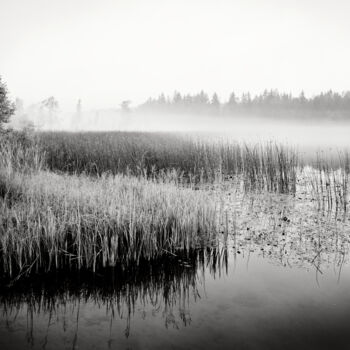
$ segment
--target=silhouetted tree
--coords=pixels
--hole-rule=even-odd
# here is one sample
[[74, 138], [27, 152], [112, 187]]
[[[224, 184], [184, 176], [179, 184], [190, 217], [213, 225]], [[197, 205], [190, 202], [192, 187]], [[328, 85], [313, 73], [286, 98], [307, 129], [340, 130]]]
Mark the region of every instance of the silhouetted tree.
[[161, 105], [165, 105], [166, 103], [166, 99], [164, 93], [163, 93], [159, 96], [158, 100], [158, 104]]
[[233, 91], [230, 95], [229, 99], [227, 104], [230, 106], [236, 106], [237, 104], [237, 98], [234, 92]]
[[46, 99], [41, 102], [41, 109], [46, 109], [49, 113], [51, 115], [55, 114], [57, 111], [59, 107], [59, 105], [55, 98], [52, 96]]
[[175, 90], [173, 97], [172, 103], [175, 105], [180, 105], [182, 102], [182, 97], [180, 93], [176, 91]]
[[236, 96], [234, 92], [232, 92], [229, 97], [228, 101], [227, 102], [224, 106], [225, 112], [227, 114], [233, 114], [237, 108], [238, 104], [238, 101]]
[[15, 105], [9, 100], [8, 95], [6, 84], [2, 82], [1, 75], [0, 78], [0, 130], [2, 130], [4, 126], [4, 124], [9, 122], [10, 117], [14, 114], [15, 110]]
[[40, 105], [40, 110], [48, 113], [48, 125], [52, 127], [53, 125], [56, 121], [57, 113], [59, 109], [59, 105], [56, 99], [52, 96], [42, 101]]
[[245, 93], [243, 93], [240, 101], [241, 106], [247, 108], [245, 107], [250, 107], [252, 105], [252, 101], [251, 96], [249, 92]]
[[129, 113], [130, 111], [130, 107], [131, 101], [129, 100], [124, 100], [124, 102], [123, 100], [121, 104], [120, 104], [122, 112], [125, 113]]
[[308, 101], [307, 100], [305, 96], [304, 90], [303, 92], [302, 90], [299, 96], [299, 107], [302, 107], [306, 105]]
[[220, 106], [221, 106], [217, 93], [214, 93], [211, 99], [210, 104], [211, 109], [213, 113], [218, 113], [220, 110]]

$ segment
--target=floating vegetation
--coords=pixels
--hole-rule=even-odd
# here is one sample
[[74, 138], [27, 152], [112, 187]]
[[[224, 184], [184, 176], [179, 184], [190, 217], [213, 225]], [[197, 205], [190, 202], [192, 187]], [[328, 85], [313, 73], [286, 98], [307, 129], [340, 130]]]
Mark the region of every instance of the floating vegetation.
[[340, 273], [343, 264], [347, 262], [350, 249], [350, 216], [343, 216], [339, 217], [337, 211], [319, 211], [315, 206], [312, 197], [298, 192], [296, 196], [279, 194], [256, 193], [247, 195], [227, 195], [223, 210], [227, 212], [229, 238], [235, 254], [243, 253], [248, 254], [255, 252], [282, 266], [305, 268], [314, 268], [321, 273], [323, 268], [333, 267]]

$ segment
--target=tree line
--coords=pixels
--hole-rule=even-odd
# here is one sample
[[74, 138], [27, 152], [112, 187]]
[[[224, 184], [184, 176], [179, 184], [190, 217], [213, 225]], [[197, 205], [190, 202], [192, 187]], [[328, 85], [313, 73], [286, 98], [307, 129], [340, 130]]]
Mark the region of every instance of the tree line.
[[[184, 113], [204, 115], [243, 115], [247, 114], [258, 115], [265, 115], [271, 117], [283, 117], [285, 116], [306, 118], [323, 118], [345, 120], [350, 120], [350, 91], [340, 93], [330, 90], [311, 97], [306, 97], [303, 91], [297, 96], [292, 96], [292, 94], [282, 93], [277, 90], [266, 90], [259, 94], [253, 95], [248, 92], [244, 93], [239, 96], [232, 91], [227, 101], [222, 102], [216, 92], [211, 97], [203, 90], [196, 94], [182, 94], [176, 90], [170, 98], [163, 93], [156, 98], [150, 98], [144, 103], [134, 108], [135, 111], [155, 113]], [[17, 114], [24, 114], [23, 107], [23, 102], [17, 98], [15, 104], [9, 100], [6, 84], [2, 81], [0, 75], [0, 132], [8, 121], [17, 109]], [[59, 108], [58, 103], [54, 97], [50, 97], [40, 103], [39, 110], [42, 114], [44, 113], [49, 121], [55, 119]], [[123, 101], [120, 106], [122, 111], [127, 112], [131, 111], [129, 107], [130, 101]], [[81, 99], [78, 102], [76, 115], [81, 115]]]
[[292, 96], [292, 94], [282, 93], [277, 90], [266, 90], [259, 94], [253, 96], [248, 91], [239, 96], [232, 92], [227, 101], [221, 102], [216, 92], [211, 97], [203, 91], [196, 94], [182, 94], [176, 91], [171, 97], [161, 94], [156, 98], [150, 98], [144, 103], [140, 105], [137, 109], [141, 111], [148, 111], [152, 112], [157, 111], [161, 112], [213, 114], [222, 114], [226, 115], [248, 113], [259, 113], [272, 115], [276, 114], [287, 113], [294, 115], [307, 112], [327, 115], [338, 114], [350, 117], [350, 91], [340, 93], [330, 90], [308, 98], [302, 91], [298, 96]]

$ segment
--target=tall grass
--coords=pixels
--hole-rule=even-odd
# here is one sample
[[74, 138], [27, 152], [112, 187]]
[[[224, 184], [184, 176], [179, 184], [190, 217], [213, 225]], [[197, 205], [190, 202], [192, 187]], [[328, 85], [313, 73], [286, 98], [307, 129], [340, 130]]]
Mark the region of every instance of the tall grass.
[[349, 193], [350, 167], [350, 160], [349, 153], [345, 152], [339, 153], [339, 154], [337, 159], [331, 160], [323, 158], [319, 153], [317, 159], [317, 160], [313, 167], [307, 170], [307, 180], [306, 180], [311, 188], [311, 192], [318, 206], [318, 210], [329, 211], [333, 211], [346, 213], [348, 208], [350, 198]]
[[31, 174], [40, 171], [44, 166], [44, 155], [42, 151], [34, 140], [21, 133], [4, 134], [0, 133], [0, 198], [7, 198], [13, 196], [16, 192], [16, 187], [20, 180], [21, 174]]
[[191, 175], [208, 180], [212, 180], [219, 169], [225, 174], [241, 167], [236, 163], [238, 159], [236, 155], [238, 148], [234, 145], [218, 148], [212, 144], [201, 142], [197, 139], [183, 136], [179, 134], [160, 133], [124, 132], [98, 132], [78, 133], [56, 132], [50, 133], [39, 133], [40, 142], [47, 155], [46, 160], [50, 170], [57, 170], [72, 173], [86, 173], [92, 175], [100, 175], [105, 172], [109, 172], [113, 174], [128, 173], [135, 175], [144, 174], [149, 175], [164, 170], [175, 169], [187, 176]]
[[255, 188], [264, 189], [274, 192], [285, 193], [295, 193], [296, 189], [297, 175], [297, 171], [299, 163], [298, 154], [294, 149], [288, 148], [278, 144], [268, 143], [268, 144], [252, 146], [245, 145], [243, 150], [241, 153], [243, 168], [242, 170], [245, 187], [250, 190]]
[[296, 151], [290, 148], [271, 143], [254, 145], [240, 144], [223, 140], [209, 140], [199, 136], [193, 137], [186, 135], [165, 133], [117, 132], [68, 133], [63, 131], [52, 133], [42, 133], [38, 135], [43, 149], [46, 153], [46, 158], [49, 169], [71, 173], [84, 173], [92, 175], [99, 175], [107, 171], [113, 174], [124, 174], [143, 175], [147, 177], [156, 176], [161, 172], [168, 171], [174, 169], [184, 178], [192, 182], [210, 182], [230, 177], [243, 175], [245, 183], [247, 189], [257, 188], [281, 192], [291, 192], [295, 191], [296, 174], [295, 170], [298, 163], [298, 155]]
[[2, 161], [1, 168], [6, 170], [1, 173], [2, 192], [0, 198], [1, 219], [0, 224], [0, 262], [3, 275], [11, 276], [20, 275], [31, 270], [48, 270], [66, 267], [75, 268], [88, 268], [95, 271], [97, 266], [110, 266], [132, 262], [138, 263], [140, 258], [150, 259], [162, 254], [193, 248], [204, 243], [215, 231], [215, 204], [204, 191], [192, 191], [173, 179], [178, 177], [171, 173], [164, 174], [162, 178], [150, 179], [128, 175], [104, 175], [92, 178], [83, 174], [77, 175], [57, 174], [38, 168], [27, 172], [28, 164], [38, 157], [35, 146], [30, 152], [18, 144], [6, 144], [1, 150]]
[[[0, 269], [3, 276], [19, 277], [31, 271], [49, 271], [63, 268], [96, 270], [100, 267], [123, 265], [156, 258], [164, 254], [172, 254], [201, 246], [211, 241], [220, 228], [223, 213], [216, 204], [215, 194], [203, 190], [205, 182], [223, 181], [234, 177], [244, 184], [245, 190], [264, 190], [282, 193], [295, 193], [299, 179], [300, 162], [296, 150], [272, 143], [255, 145], [245, 145], [220, 141], [208, 141], [175, 134], [119, 133], [46, 133], [38, 135], [40, 145], [25, 138], [3, 138], [0, 143]], [[343, 158], [342, 165], [338, 170], [321, 161], [305, 179], [319, 203], [330, 202], [347, 212], [348, 201], [349, 156]], [[223, 231], [227, 239], [228, 228]]]

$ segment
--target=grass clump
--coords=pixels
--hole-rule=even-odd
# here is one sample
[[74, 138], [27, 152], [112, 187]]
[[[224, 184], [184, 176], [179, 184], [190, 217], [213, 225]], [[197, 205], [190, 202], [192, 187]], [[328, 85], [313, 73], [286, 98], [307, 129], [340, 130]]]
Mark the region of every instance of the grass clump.
[[251, 146], [245, 145], [242, 151], [243, 176], [245, 188], [249, 190], [258, 188], [259, 189], [265, 189], [268, 191], [282, 193], [295, 193], [296, 189], [297, 175], [297, 171], [299, 163], [298, 155], [296, 151], [290, 148], [285, 147], [281, 145], [269, 143], [271, 144]]
[[318, 154], [317, 159], [313, 167], [308, 169], [307, 173], [312, 195], [316, 202], [319, 210], [341, 212], [346, 213], [348, 208], [350, 198], [349, 193], [350, 167], [350, 160], [349, 153], [345, 151], [338, 154], [338, 158], [329, 160]]

